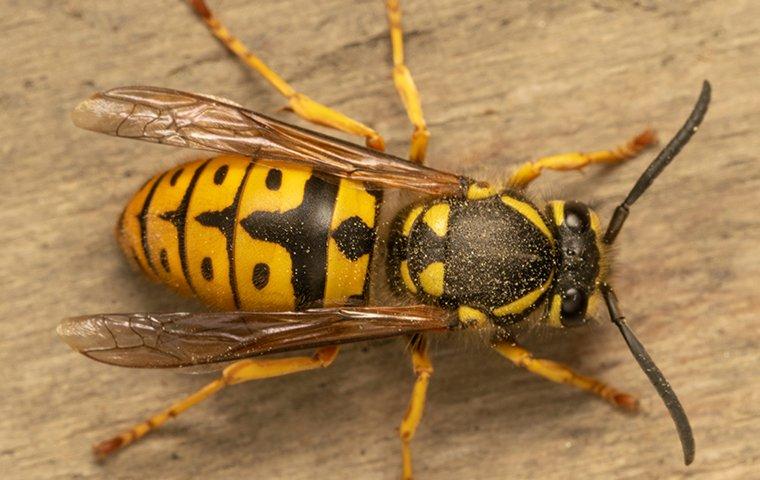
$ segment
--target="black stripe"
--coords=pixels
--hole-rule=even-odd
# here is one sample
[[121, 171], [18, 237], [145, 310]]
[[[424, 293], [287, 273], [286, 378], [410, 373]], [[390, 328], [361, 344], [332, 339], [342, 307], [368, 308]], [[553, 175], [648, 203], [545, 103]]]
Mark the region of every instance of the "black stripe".
[[250, 161], [247, 166], [232, 203], [227, 207], [219, 211], [210, 211], [204, 212], [196, 216], [195, 220], [205, 226], [217, 228], [224, 235], [226, 242], [226, 251], [228, 258], [228, 273], [233, 301], [236, 309], [240, 309], [241, 307], [235, 271], [234, 238], [235, 232], [235, 226], [241, 197], [250, 172], [256, 162]]
[[247, 166], [242, 180], [238, 188], [232, 205], [234, 209], [231, 219], [232, 223], [231, 228], [232, 233], [227, 246], [227, 250], [229, 265], [229, 274], [231, 289], [236, 308], [240, 309], [241, 305], [235, 272], [235, 262], [234, 239], [235, 225], [238, 214], [240, 200], [251, 170], [255, 164], [255, 161], [251, 160]]
[[291, 279], [296, 299], [296, 308], [301, 309], [322, 306], [327, 272], [327, 242], [338, 190], [338, 184], [313, 175], [305, 182], [303, 200], [299, 206], [284, 213], [268, 212], [254, 212], [240, 222], [243, 228], [252, 238], [281, 245], [289, 252], [292, 264], [292, 275]]
[[167, 172], [165, 172], [159, 176], [152, 186], [146, 198], [140, 213], [137, 216], [139, 224], [141, 240], [141, 248], [149, 266], [154, 273], [158, 274], [158, 273], [153, 263], [150, 255], [150, 251], [147, 233], [147, 219], [149, 208], [156, 190], [162, 179], [166, 176]]
[[[374, 239], [376, 244], [377, 239], [376, 233], [378, 226], [378, 221], [383, 199], [383, 190], [369, 185], [365, 183], [364, 186], [365, 190], [374, 197], [376, 201], [374, 211]], [[371, 272], [373, 267], [373, 260], [375, 248], [374, 244], [373, 247], [369, 254], [369, 258], [365, 275], [363, 289], [361, 296], [364, 303], [369, 297]]]
[[185, 229], [187, 213], [191, 197], [200, 175], [211, 160], [207, 160], [196, 169], [181, 201], [177, 209], [173, 211], [162, 213], [159, 217], [170, 222], [176, 227], [178, 238], [178, 247], [183, 275], [192, 292], [196, 292], [191, 280], [187, 263], [186, 240], [186, 233]]

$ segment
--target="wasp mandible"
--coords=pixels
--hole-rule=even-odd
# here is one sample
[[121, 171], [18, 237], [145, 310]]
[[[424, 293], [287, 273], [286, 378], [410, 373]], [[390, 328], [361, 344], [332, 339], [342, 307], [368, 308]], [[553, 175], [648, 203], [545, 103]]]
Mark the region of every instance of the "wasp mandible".
[[[418, 92], [404, 58], [399, 2], [388, 0], [387, 9], [393, 56], [393, 79], [414, 128], [408, 161], [383, 153], [384, 141], [376, 131], [298, 92], [232, 36], [201, 0], [190, 4], [220, 42], [271, 83], [287, 100], [290, 109], [306, 120], [366, 138], [367, 148], [272, 119], [221, 98], [147, 86], [123, 87], [96, 94], [76, 107], [72, 117], [77, 126], [111, 135], [219, 153], [217, 157], [183, 164], [153, 177], [131, 198], [118, 222], [117, 237], [126, 254], [150, 278], [197, 298], [220, 311], [209, 313], [145, 313], [88, 315], [64, 320], [57, 331], [70, 346], [96, 361], [128, 367], [168, 368], [218, 364], [222, 375], [195, 393], [123, 433], [94, 447], [101, 457], [127, 445], [228, 385], [330, 366], [341, 344], [397, 336], [408, 336], [416, 379], [408, 409], [400, 425], [403, 478], [412, 478], [410, 443], [422, 416], [432, 365], [427, 349], [428, 334], [470, 330], [486, 332], [493, 349], [518, 366], [553, 381], [570, 384], [625, 409], [636, 409], [635, 398], [595, 379], [579, 375], [566, 366], [533, 356], [516, 342], [514, 325], [538, 321], [559, 328], [584, 326], [602, 301], [633, 355], [665, 403], [676, 426], [687, 465], [694, 459], [694, 442], [687, 416], [671, 387], [624, 320], [615, 294], [607, 280], [608, 254], [633, 205], [696, 132], [710, 101], [710, 84], [705, 81], [695, 107], [684, 126], [649, 165], [604, 228], [595, 211], [580, 201], [535, 199], [524, 191], [545, 170], [578, 170], [593, 164], [613, 164], [633, 157], [655, 141], [649, 130], [616, 149], [555, 155], [520, 165], [502, 187], [423, 165], [429, 137]], [[314, 354], [270, 359], [261, 356], [315, 348]]]

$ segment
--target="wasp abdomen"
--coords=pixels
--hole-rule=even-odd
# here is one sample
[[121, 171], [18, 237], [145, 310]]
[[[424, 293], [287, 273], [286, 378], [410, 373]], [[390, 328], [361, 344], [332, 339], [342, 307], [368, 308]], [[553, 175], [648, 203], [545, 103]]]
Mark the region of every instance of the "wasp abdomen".
[[398, 216], [391, 235], [389, 258], [389, 276], [396, 291], [415, 296], [423, 302], [459, 310], [460, 316], [470, 320], [481, 320], [487, 317], [506, 322], [518, 320], [537, 307], [551, 283], [555, 269], [555, 239], [543, 216], [533, 204], [514, 193], [504, 193], [480, 199], [438, 199], [407, 209]]
[[357, 182], [316, 175], [311, 169], [265, 160], [254, 161], [243, 156], [222, 156], [213, 159], [188, 163], [152, 178], [133, 197], [123, 213], [118, 232], [121, 245], [147, 275], [187, 294], [195, 294], [212, 307], [228, 310], [287, 310], [365, 302], [370, 260], [375, 244], [375, 220], [380, 197]]

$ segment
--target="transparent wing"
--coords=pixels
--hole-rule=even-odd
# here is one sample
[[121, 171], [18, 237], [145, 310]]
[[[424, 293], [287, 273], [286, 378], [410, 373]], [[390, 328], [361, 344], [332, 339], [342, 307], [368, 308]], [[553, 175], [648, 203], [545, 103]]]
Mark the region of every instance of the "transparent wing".
[[79, 105], [72, 114], [73, 123], [83, 128], [112, 135], [182, 147], [240, 154], [257, 158], [267, 158], [310, 166], [329, 174], [388, 187], [403, 188], [432, 194], [451, 195], [459, 193], [468, 182], [466, 178], [426, 167], [347, 142], [287, 124], [243, 108], [228, 100], [156, 87], [137, 86], [118, 88], [96, 94]]
[[101, 314], [68, 318], [58, 326], [58, 335], [75, 350], [93, 359], [109, 364], [130, 367], [169, 368], [223, 362], [247, 357], [431, 331], [451, 329], [453, 325], [450, 315], [438, 309], [424, 306], [403, 307], [369, 307], [312, 309], [300, 312], [233, 312]]

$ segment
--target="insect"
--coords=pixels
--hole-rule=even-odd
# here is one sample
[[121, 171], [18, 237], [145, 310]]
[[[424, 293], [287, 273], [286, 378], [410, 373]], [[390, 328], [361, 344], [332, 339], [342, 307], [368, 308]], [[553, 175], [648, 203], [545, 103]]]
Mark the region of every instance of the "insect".
[[[543, 170], [577, 170], [592, 164], [619, 162], [634, 157], [655, 140], [649, 130], [618, 148], [596, 152], [560, 154], [520, 165], [502, 188], [423, 165], [429, 136], [417, 90], [404, 60], [399, 2], [387, 1], [393, 57], [393, 78], [414, 128], [408, 161], [383, 153], [383, 138], [370, 128], [297, 92], [227, 31], [202, 0], [190, 4], [222, 43], [285, 95], [293, 112], [312, 122], [365, 137], [367, 148], [284, 123], [220, 98], [153, 87], [121, 87], [97, 94], [76, 107], [72, 119], [81, 127], [111, 135], [216, 152], [214, 158], [183, 164], [153, 177], [130, 199], [118, 223], [117, 236], [126, 254], [149, 277], [186, 294], [194, 294], [218, 312], [101, 314], [65, 319], [58, 328], [59, 335], [76, 350], [100, 362], [129, 367], [167, 368], [218, 365], [223, 373], [202, 389], [123, 433], [95, 446], [95, 453], [103, 457], [131, 443], [221, 389], [234, 384], [330, 366], [341, 344], [397, 336], [408, 337], [416, 379], [408, 409], [400, 425], [403, 478], [412, 478], [411, 442], [422, 416], [432, 365], [426, 346], [429, 334], [472, 330], [486, 333], [494, 350], [518, 366], [553, 381], [570, 384], [625, 409], [637, 409], [636, 398], [560, 364], [535, 357], [516, 342], [515, 325], [538, 321], [557, 328], [582, 327], [602, 302], [636, 359], [662, 398], [676, 425], [686, 465], [694, 460], [695, 444], [686, 414], [671, 387], [624, 320], [615, 293], [607, 281], [608, 254], [633, 205], [695, 133], [707, 110], [711, 87], [705, 81], [699, 98], [684, 126], [649, 165], [604, 229], [597, 214], [581, 201], [533, 199], [524, 191]], [[267, 355], [314, 349], [314, 354], [260, 358]]]

